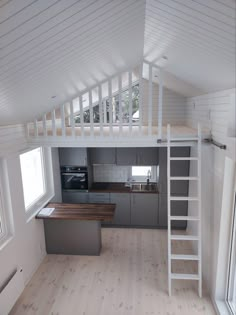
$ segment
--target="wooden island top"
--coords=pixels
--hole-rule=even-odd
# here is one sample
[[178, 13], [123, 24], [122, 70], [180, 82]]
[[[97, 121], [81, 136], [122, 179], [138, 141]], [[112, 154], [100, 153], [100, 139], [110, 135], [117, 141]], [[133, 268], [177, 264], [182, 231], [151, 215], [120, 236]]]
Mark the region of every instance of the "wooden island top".
[[114, 216], [116, 204], [111, 204], [94, 203], [84, 204], [54, 203], [50, 203], [45, 207], [51, 208], [55, 208], [55, 209], [50, 216], [36, 216], [37, 219], [51, 219], [66, 220], [97, 221], [112, 221]]

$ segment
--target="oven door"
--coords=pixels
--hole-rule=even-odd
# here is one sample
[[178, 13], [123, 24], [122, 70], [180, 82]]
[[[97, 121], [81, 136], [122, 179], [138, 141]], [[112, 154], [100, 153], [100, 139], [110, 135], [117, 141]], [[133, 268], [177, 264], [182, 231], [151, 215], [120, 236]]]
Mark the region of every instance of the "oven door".
[[61, 173], [62, 190], [88, 190], [88, 183], [87, 174], [86, 172], [82, 172], [80, 173]]

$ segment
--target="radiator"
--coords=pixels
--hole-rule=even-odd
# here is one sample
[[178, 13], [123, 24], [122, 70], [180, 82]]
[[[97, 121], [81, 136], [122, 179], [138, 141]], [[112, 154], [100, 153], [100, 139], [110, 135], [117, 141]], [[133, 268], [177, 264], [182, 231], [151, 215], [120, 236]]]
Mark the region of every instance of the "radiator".
[[22, 269], [17, 269], [12, 272], [12, 273], [6, 280], [0, 288], [0, 315], [8, 315], [10, 311], [19, 297], [22, 292], [24, 288], [24, 284], [23, 277]]

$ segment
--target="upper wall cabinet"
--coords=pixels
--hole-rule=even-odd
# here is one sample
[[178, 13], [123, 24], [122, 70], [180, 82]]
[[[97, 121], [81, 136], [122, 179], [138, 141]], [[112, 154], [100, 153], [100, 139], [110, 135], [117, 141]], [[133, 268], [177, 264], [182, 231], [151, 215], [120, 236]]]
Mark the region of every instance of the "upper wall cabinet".
[[116, 149], [114, 148], [89, 148], [88, 150], [90, 158], [90, 162], [93, 164], [115, 164], [116, 162]]
[[159, 163], [159, 152], [158, 148], [154, 148], [150, 147], [151, 148], [117, 148], [117, 165], [158, 165]]
[[116, 161], [117, 165], [136, 165], [136, 148], [117, 148], [117, 157]]
[[137, 148], [137, 157], [136, 164], [139, 165], [148, 165], [146, 166], [153, 165], [158, 165], [159, 163], [159, 149], [154, 147], [151, 147], [147, 148]]
[[64, 165], [87, 166], [87, 149], [85, 148], [59, 148], [59, 153], [60, 165]]

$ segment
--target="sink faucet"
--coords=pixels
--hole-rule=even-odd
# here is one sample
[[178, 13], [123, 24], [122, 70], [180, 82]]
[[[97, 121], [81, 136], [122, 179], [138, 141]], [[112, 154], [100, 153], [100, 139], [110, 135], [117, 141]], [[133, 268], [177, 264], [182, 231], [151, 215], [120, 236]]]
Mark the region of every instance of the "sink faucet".
[[147, 176], [147, 185], [150, 183], [151, 173], [150, 169], [149, 171], [148, 169]]

